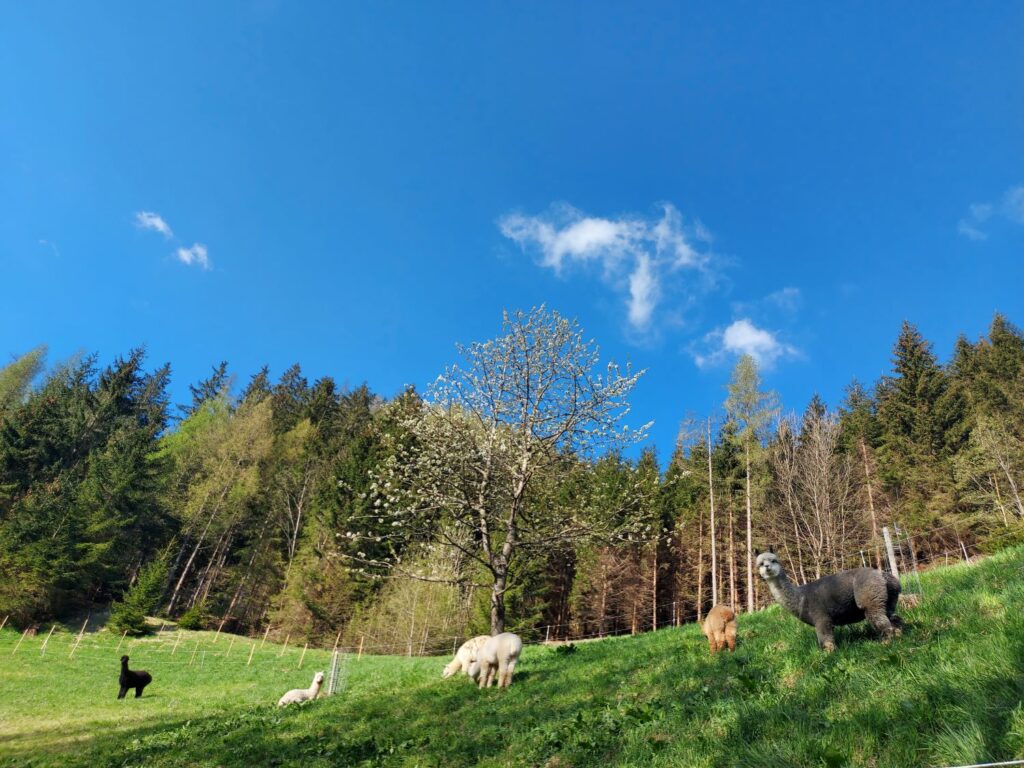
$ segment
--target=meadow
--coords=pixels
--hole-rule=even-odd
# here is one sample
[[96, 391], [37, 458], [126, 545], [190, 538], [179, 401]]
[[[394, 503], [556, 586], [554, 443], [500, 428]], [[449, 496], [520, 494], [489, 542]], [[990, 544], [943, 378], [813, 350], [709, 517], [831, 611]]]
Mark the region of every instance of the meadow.
[[169, 633], [131, 643], [132, 667], [149, 669], [155, 680], [141, 699], [116, 700], [120, 637], [88, 632], [72, 657], [74, 632], [55, 632], [41, 654], [45, 634], [25, 639], [15, 654], [18, 632], [0, 631], [0, 764], [26, 766], [252, 766], [256, 765], [351, 766], [708, 766], [861, 766], [868, 768], [954, 765], [1024, 757], [1024, 549], [1018, 546], [975, 563], [938, 568], [904, 584], [907, 591], [923, 593], [920, 607], [901, 611], [908, 625], [903, 637], [884, 646], [865, 625], [837, 630], [837, 652], [828, 656], [816, 648], [813, 630], [775, 608], [741, 618], [738, 652], [709, 658], [706, 642], [694, 625], [641, 635], [559, 646], [527, 646], [511, 689], [478, 691], [464, 678], [440, 679], [446, 658], [345, 657], [336, 696], [279, 710], [275, 701], [286, 689], [308, 686], [314, 670], [329, 668], [329, 652], [309, 649], [298, 668], [302, 649], [209, 633]]

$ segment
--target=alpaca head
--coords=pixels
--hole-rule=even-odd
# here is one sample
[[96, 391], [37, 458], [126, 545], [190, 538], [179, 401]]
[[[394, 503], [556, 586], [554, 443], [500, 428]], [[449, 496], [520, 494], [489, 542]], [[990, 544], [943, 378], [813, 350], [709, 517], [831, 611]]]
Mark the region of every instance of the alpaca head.
[[782, 572], [782, 566], [777, 555], [769, 550], [765, 552], [760, 553], [757, 557], [756, 565], [758, 572], [764, 580], [769, 581], [778, 578]]
[[127, 655], [123, 655], [120, 660], [122, 665], [126, 665], [127, 664], [129, 660], [129, 656]]
[[442, 678], [445, 679], [455, 674], [461, 667], [460, 661], [457, 658], [445, 666], [442, 672]]
[[468, 676], [474, 681], [478, 681], [480, 676], [480, 665], [478, 661], [473, 661], [470, 665], [468, 672]]
[[316, 673], [313, 681], [314, 685], [321, 685], [324, 681], [325, 677], [324, 672], [321, 671]]

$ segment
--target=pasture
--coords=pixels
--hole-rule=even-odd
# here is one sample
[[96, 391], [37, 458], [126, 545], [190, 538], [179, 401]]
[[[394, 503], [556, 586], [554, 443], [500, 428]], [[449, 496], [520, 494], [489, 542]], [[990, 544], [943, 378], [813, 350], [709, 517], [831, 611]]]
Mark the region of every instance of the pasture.
[[[131, 646], [132, 667], [150, 670], [155, 680], [141, 699], [117, 700], [118, 637], [88, 633], [72, 658], [73, 633], [54, 633], [43, 656], [44, 633], [25, 640], [15, 654], [18, 632], [0, 631], [0, 763], [7, 765], [248, 766], [262, 765], [345, 766], [736, 766], [761, 765], [890, 767], [955, 765], [1024, 756], [1024, 549], [1015, 547], [973, 565], [955, 565], [922, 575], [922, 606], [903, 612], [908, 626], [903, 637], [886, 646], [864, 625], [837, 630], [837, 652], [829, 656], [817, 650], [813, 630], [775, 608], [741, 618], [738, 651], [711, 657], [696, 625], [561, 647], [527, 646], [511, 689], [478, 691], [464, 678], [440, 679], [446, 658], [364, 657], [343, 662], [340, 691], [333, 697], [279, 710], [274, 702], [288, 688], [308, 686], [314, 671], [329, 669], [329, 652], [310, 649], [298, 669], [301, 650], [240, 638], [185, 632], [172, 655], [169, 637], [143, 639]], [[916, 582], [904, 579], [905, 590], [916, 591]]]

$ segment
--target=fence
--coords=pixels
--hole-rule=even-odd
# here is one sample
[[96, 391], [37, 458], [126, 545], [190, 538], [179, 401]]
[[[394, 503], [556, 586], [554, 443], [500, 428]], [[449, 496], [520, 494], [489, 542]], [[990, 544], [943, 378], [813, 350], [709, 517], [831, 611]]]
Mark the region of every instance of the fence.
[[[68, 659], [101, 659], [108, 661], [123, 649], [127, 655], [140, 655], [140, 662], [203, 667], [207, 660], [280, 670], [303, 669], [309, 652], [313, 659], [331, 663], [335, 689], [343, 688], [349, 661], [358, 661], [365, 655], [439, 656], [454, 653], [466, 637], [460, 634], [430, 637], [400, 642], [381, 642], [366, 633], [341, 646], [341, 632], [337, 635], [332, 649], [290, 646], [290, 634], [282, 645], [264, 649], [272, 628], [267, 627], [260, 637], [222, 635], [219, 628], [213, 638], [179, 630], [157, 632], [156, 638], [136, 639], [121, 635], [114, 647], [85, 632], [87, 621], [76, 634], [54, 633], [54, 624], [39, 644], [32, 647], [36, 636], [30, 628], [22, 632], [9, 655], [34, 652], [44, 655], [65, 654]], [[973, 558], [959, 537], [959, 547], [932, 552], [926, 558], [921, 543], [941, 531], [957, 527], [953, 524], [915, 535], [897, 525], [883, 530], [883, 537], [890, 537], [885, 547], [888, 568], [902, 578], [905, 594], [917, 594], [920, 601], [925, 599], [920, 570], [954, 561], [970, 563]], [[631, 616], [607, 616], [605, 629], [589, 632], [579, 631], [581, 622], [542, 625], [521, 633], [526, 644], [588, 640], [636, 634]], [[655, 631], [696, 621], [700, 617], [696, 609], [684, 610], [687, 601], [681, 598], [645, 606], [644, 631]], [[1024, 527], [1018, 525], [986, 539], [986, 543], [1003, 543], [1024, 538]], [[872, 549], [849, 553], [845, 559], [848, 567], [870, 563], [866, 553]], [[0, 642], [0, 661], [6, 655], [4, 645]], [[652, 612], [665, 618], [650, 622]], [[0, 630], [8, 623], [5, 617], [0, 622]]]

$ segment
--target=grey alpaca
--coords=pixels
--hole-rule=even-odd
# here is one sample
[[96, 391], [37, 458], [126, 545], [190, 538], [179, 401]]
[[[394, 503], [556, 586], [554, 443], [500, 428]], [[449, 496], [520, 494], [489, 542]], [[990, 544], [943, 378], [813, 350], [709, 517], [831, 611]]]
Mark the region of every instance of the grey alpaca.
[[899, 579], [872, 568], [858, 568], [839, 572], [799, 586], [792, 583], [785, 573], [777, 555], [769, 550], [758, 555], [757, 568], [776, 601], [796, 617], [815, 628], [819, 647], [828, 652], [835, 650], [833, 627], [859, 622], [866, 619], [882, 636], [884, 642], [893, 636], [901, 634], [903, 621], [895, 612], [901, 589]]

